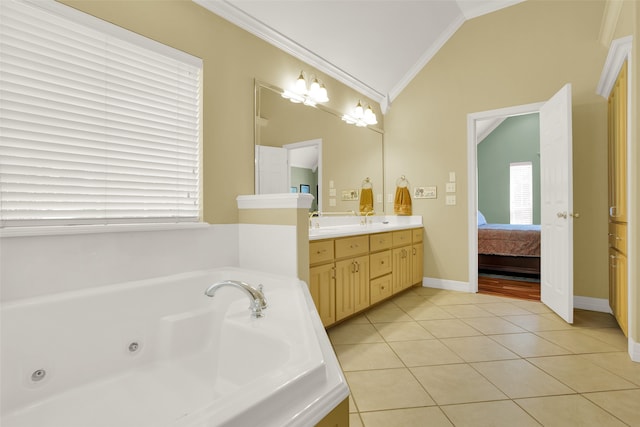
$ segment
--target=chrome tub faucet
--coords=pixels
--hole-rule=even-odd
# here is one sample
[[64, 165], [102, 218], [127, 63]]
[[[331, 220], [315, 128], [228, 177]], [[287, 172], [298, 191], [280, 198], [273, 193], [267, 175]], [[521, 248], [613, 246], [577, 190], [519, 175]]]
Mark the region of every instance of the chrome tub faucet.
[[231, 280], [225, 280], [223, 281], [217, 282], [209, 286], [205, 292], [205, 295], [213, 298], [219, 288], [226, 287], [231, 287], [242, 290], [250, 299], [250, 304], [249, 308], [251, 311], [251, 317], [256, 318], [262, 317], [265, 315], [261, 311], [267, 308], [267, 302], [262, 289], [262, 284], [257, 289], [246, 283], [241, 281]]

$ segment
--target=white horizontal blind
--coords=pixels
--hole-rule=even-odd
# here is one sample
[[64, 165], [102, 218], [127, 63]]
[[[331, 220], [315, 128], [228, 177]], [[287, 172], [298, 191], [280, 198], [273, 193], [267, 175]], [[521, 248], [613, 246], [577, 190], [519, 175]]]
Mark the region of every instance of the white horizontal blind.
[[532, 162], [523, 162], [519, 163], [510, 163], [510, 224], [533, 224], [533, 194], [532, 171]]
[[0, 226], [51, 225], [195, 221], [200, 217], [200, 110], [201, 60], [188, 63], [146, 48], [150, 41], [139, 36], [141, 43], [131, 43], [44, 10], [17, 2], [1, 0], [0, 5]]

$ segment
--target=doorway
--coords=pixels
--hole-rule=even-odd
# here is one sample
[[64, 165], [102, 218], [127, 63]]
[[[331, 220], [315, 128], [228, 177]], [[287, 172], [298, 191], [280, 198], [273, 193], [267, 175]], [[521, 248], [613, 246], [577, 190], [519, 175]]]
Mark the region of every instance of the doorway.
[[482, 293], [536, 301], [540, 301], [540, 202], [540, 129], [538, 112], [477, 121], [476, 139], [478, 220], [478, 292]]
[[488, 120], [539, 112], [540, 116], [541, 212], [541, 301], [569, 323], [573, 323], [573, 224], [571, 146], [572, 135], [571, 124], [571, 85], [567, 84], [546, 102], [468, 114], [468, 165], [469, 211], [468, 216], [469, 246], [469, 273], [470, 291], [478, 292], [478, 246], [477, 143], [478, 122]]

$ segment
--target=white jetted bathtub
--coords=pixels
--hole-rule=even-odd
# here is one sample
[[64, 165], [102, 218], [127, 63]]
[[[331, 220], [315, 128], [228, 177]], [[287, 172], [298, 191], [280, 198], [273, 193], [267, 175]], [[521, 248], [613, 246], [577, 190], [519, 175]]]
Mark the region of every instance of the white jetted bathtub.
[[[6, 427], [77, 427], [246, 426], [307, 426], [315, 424], [348, 395], [348, 389], [305, 284], [295, 279], [233, 268], [223, 268], [6, 303], [1, 306], [1, 426]], [[261, 318], [251, 318], [248, 295], [232, 287], [221, 288], [212, 299], [203, 294], [210, 284], [227, 279], [243, 281], [255, 286], [263, 284], [268, 306]]]

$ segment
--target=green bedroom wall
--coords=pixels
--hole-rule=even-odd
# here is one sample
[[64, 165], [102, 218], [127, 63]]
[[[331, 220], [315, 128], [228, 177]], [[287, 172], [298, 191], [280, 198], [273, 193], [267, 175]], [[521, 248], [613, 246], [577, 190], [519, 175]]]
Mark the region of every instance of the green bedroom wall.
[[298, 192], [300, 192], [300, 184], [306, 184], [310, 186], [310, 192], [314, 195], [314, 199], [312, 203], [311, 210], [314, 211], [318, 210], [317, 205], [317, 190], [318, 178], [317, 171], [315, 174], [311, 169], [296, 167], [290, 167], [291, 177], [291, 186], [295, 186]]
[[533, 224], [540, 224], [540, 198], [539, 115], [535, 113], [507, 118], [485, 138], [477, 145], [478, 193], [478, 208], [484, 215], [488, 222], [506, 224], [510, 223], [510, 164], [516, 162], [532, 162], [533, 190]]

